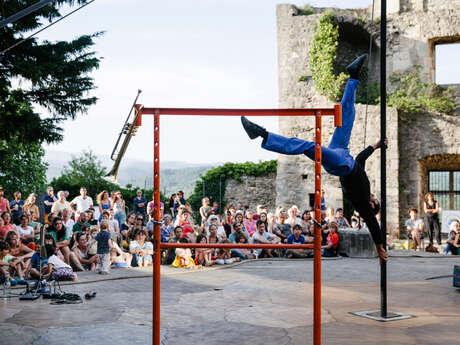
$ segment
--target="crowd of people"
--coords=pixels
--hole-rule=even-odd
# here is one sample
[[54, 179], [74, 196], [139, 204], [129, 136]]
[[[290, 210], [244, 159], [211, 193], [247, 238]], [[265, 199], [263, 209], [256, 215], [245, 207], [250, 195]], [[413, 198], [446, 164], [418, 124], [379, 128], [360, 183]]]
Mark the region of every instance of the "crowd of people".
[[[133, 201], [133, 210], [129, 212], [120, 191], [109, 192], [104, 190], [98, 194], [94, 204], [85, 187], [81, 187], [79, 195], [70, 200], [67, 192], [61, 190], [55, 194], [52, 187], [48, 187], [43, 199], [43, 216], [36, 202], [36, 195], [32, 193], [24, 201], [20, 192], [15, 192], [11, 203], [5, 198], [3, 188], [0, 187], [0, 280], [14, 284], [41, 277], [49, 279], [76, 280], [78, 271], [97, 271], [101, 274], [108, 274], [111, 267], [149, 266], [153, 263], [154, 202], [146, 199], [139, 190]], [[180, 191], [172, 195], [167, 206], [160, 202], [161, 230], [161, 243], [261, 243], [306, 244], [314, 242], [314, 211], [311, 207], [301, 211], [295, 204], [287, 209], [281, 206], [271, 210], [260, 204], [253, 211], [241, 203], [227, 205], [221, 214], [218, 202], [211, 203], [209, 198], [203, 198], [201, 207], [197, 211], [200, 221], [196, 223], [190, 205], [185, 201], [184, 192]], [[172, 248], [162, 250], [162, 263], [176, 267], [210, 266], [216, 264], [227, 264], [243, 260], [268, 257], [304, 258], [313, 256], [312, 249], [223, 249], [199, 248], [195, 249]], [[349, 220], [344, 215], [343, 209], [326, 208], [323, 191], [321, 219], [321, 235], [322, 255], [328, 257], [338, 255], [339, 241], [338, 230], [342, 228], [360, 229], [367, 225], [356, 211]], [[423, 232], [428, 233], [431, 245], [435, 239], [441, 245], [441, 237], [438, 215], [440, 206], [429, 192], [424, 203], [425, 222], [417, 217], [417, 209], [409, 209], [410, 218], [406, 221], [406, 230], [417, 251], [423, 246]], [[453, 222], [444, 254], [460, 254], [460, 222]], [[378, 221], [380, 206], [378, 200], [372, 194], [371, 203]], [[40, 235], [45, 238], [40, 246]]]

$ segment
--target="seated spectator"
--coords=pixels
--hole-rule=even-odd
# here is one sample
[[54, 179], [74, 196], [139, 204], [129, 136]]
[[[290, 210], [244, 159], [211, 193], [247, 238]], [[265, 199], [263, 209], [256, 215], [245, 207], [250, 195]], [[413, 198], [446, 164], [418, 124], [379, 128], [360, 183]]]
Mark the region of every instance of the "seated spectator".
[[[175, 248], [168, 248], [166, 254], [163, 259], [163, 264], [165, 264], [169, 265], [173, 263], [175, 259], [176, 255], [175, 252]], [[169, 243], [179, 243], [179, 241], [182, 237], [182, 227], [178, 226], [174, 227], [174, 232], [170, 237]]]
[[[209, 266], [213, 265], [214, 262], [211, 255], [212, 253], [212, 249], [210, 248], [197, 248], [195, 251], [195, 264], [198, 265], [202, 265]], [[201, 243], [205, 244], [207, 243], [207, 239], [205, 235], [201, 234], [197, 236], [196, 243]]]
[[[195, 266], [195, 265], [190, 248], [176, 248], [175, 253], [176, 251], [176, 256], [174, 261], [171, 265], [172, 267], [179, 268], [191, 268]], [[179, 239], [179, 243], [189, 243], [188, 239], [183, 237]]]
[[[250, 237], [246, 230], [243, 228], [241, 223], [234, 223], [233, 228], [234, 232], [231, 233], [228, 239], [229, 239], [230, 243], [248, 243], [248, 241]], [[233, 248], [232, 250], [231, 248], [231, 253], [233, 257], [238, 257], [244, 260], [248, 258], [248, 251], [251, 253], [250, 249], [247, 251], [242, 249]], [[245, 237], [246, 241], [245, 242], [241, 242], [241, 238], [239, 241], [238, 238], [242, 236]]]
[[7, 243], [9, 249], [8, 253], [12, 258], [8, 257], [3, 261], [7, 260], [11, 269], [10, 273], [11, 277], [15, 271], [18, 277], [17, 283], [24, 283], [24, 272], [27, 266], [30, 259], [33, 255], [34, 251], [20, 242], [16, 231], [9, 231], [6, 236], [5, 242]]
[[325, 219], [327, 222], [336, 221], [334, 209], [335, 208], [329, 207], [325, 209]]
[[355, 210], [351, 218], [351, 227], [355, 229], [360, 229], [364, 227], [365, 226], [364, 219], [360, 216], [358, 211]]
[[193, 227], [192, 224], [190, 217], [190, 213], [184, 208], [185, 209], [181, 209], [178, 215], [178, 225], [182, 227], [182, 236], [191, 238], [194, 233]]
[[120, 233], [120, 231], [117, 220], [111, 219], [110, 218], [110, 213], [106, 211], [104, 211], [102, 215], [102, 220], [108, 221], [107, 222], [109, 226], [109, 232], [112, 233]]
[[453, 255], [460, 255], [460, 252], [458, 248], [460, 247], [460, 242], [459, 244], [460, 236], [459, 238], [460, 230], [460, 225], [459, 221], [456, 220], [451, 223], [450, 228], [451, 230], [449, 234], [448, 238], [446, 242], [446, 246], [443, 252], [444, 255], [452, 254]]
[[305, 235], [313, 233], [312, 232], [312, 228], [311, 230], [313, 224], [310, 212], [310, 210], [305, 210], [302, 214], [301, 218], [302, 222], [301, 223], [302, 230], [302, 234], [306, 234]]
[[89, 249], [87, 235], [82, 232], [76, 232], [76, 244], [72, 250], [75, 254], [80, 263], [85, 270], [95, 271], [97, 263], [97, 255], [88, 255]]
[[64, 209], [62, 212], [62, 221], [66, 231], [68, 237], [71, 238], [73, 233], [73, 227], [75, 223], [75, 221], [71, 218], [72, 214], [72, 212], [67, 209]]
[[[293, 228], [293, 233], [289, 236], [287, 240], [287, 244], [303, 244], [305, 243], [305, 239], [303, 235], [302, 234], [302, 228], [300, 225], [296, 224]], [[308, 257], [312, 254], [312, 250], [304, 249], [288, 249], [286, 252], [286, 257], [289, 258], [303, 258]]]
[[222, 225], [225, 231], [226, 237], [227, 238], [231, 235], [232, 231], [232, 226], [234, 222], [234, 218], [231, 211], [227, 209], [226, 214], [226, 215], [222, 223]]
[[424, 226], [423, 220], [417, 218], [417, 213], [418, 213], [417, 209], [413, 208], [411, 208], [408, 213], [409, 213], [410, 218], [405, 222], [406, 228], [409, 238], [413, 240], [414, 246], [414, 250], [420, 249], [422, 244], [421, 242], [422, 240], [423, 225]]
[[291, 226], [291, 229], [296, 224], [302, 225], [302, 220], [298, 217], [299, 211], [298, 207], [295, 205], [294, 205], [290, 207], [287, 213], [288, 214], [288, 218], [286, 222], [287, 223]]
[[322, 250], [322, 256], [327, 257], [332, 257], [337, 256], [338, 252], [337, 254], [339, 243], [339, 237], [338, 233], [339, 227], [337, 223], [335, 222], [330, 222], [329, 225], [329, 233], [327, 237], [327, 240], [326, 245], [321, 246]]
[[1, 217], [4, 225], [0, 225], [0, 239], [5, 239], [8, 232], [11, 231], [15, 231], [17, 234], [17, 229], [15, 225], [11, 223], [12, 217], [11, 219], [11, 214], [7, 211], [5, 211], [1, 213]]
[[[237, 249], [232, 249], [231, 251], [232, 257], [236, 257], [242, 260], [252, 259], [256, 258], [251, 249], [245, 248], [241, 248]], [[248, 238], [241, 232], [236, 234], [236, 243], [247, 244], [248, 242]], [[239, 251], [239, 255], [235, 255], [235, 251]]]
[[[91, 229], [87, 228], [88, 230], [87, 236], [88, 242], [88, 257], [98, 256], [97, 255], [97, 244], [96, 237], [99, 231], [96, 229], [95, 228]], [[87, 233], [83, 231], [82, 231], [82, 233]]]
[[19, 191], [15, 191], [13, 195], [14, 195], [14, 200], [11, 201], [9, 205], [11, 212], [13, 223], [17, 225], [20, 223], [19, 218], [23, 213], [24, 200], [21, 199], [22, 195]]
[[[208, 218], [209, 226], [214, 225], [216, 226], [217, 230], [217, 236], [219, 239], [219, 241], [221, 241], [226, 238], [226, 233], [224, 228], [219, 222], [219, 217], [215, 215], [212, 215]], [[209, 227], [208, 230], [209, 232]]]
[[[136, 240], [135, 239], [138, 231], [144, 230], [147, 234], [145, 226], [143, 225], [144, 221], [143, 217], [141, 214], [137, 214], [136, 216], [134, 225], [132, 226], [128, 232], [130, 241]], [[149, 240], [148, 236], [147, 238], [147, 242]]]
[[[221, 265], [226, 264], [230, 264], [236, 262], [241, 260], [238, 258], [232, 258], [231, 256], [231, 252], [230, 248], [219, 248], [217, 252], [217, 258], [215, 261], [216, 264]], [[223, 243], [229, 243], [231, 242], [227, 239], [226, 239], [221, 242]]]
[[251, 237], [256, 231], [256, 222], [253, 218], [253, 213], [251, 210], [247, 210], [246, 213], [245, 218], [246, 216], [246, 220], [244, 220], [244, 226], [246, 230], [249, 234]]
[[[279, 219], [278, 223], [275, 223], [273, 234], [277, 235], [282, 243], [286, 243], [288, 237], [292, 234], [291, 229], [291, 224], [286, 220], [287, 216], [286, 211], [282, 210], [281, 210], [279, 214]], [[294, 225], [300, 225], [293, 221]]]
[[86, 222], [90, 224], [92, 226], [99, 226], [99, 222], [98, 219], [95, 219], [94, 216], [95, 211], [93, 207], [91, 207], [85, 211], [87, 215]]
[[51, 208], [51, 213], [59, 214], [65, 209], [69, 209], [72, 213], [73, 211], [73, 210], [70, 205], [70, 203], [66, 201], [65, 195], [64, 191], [60, 191], [57, 193], [58, 199], [58, 200], [54, 202]]
[[[11, 255], [8, 243], [4, 241], [0, 241], [0, 270], [3, 282], [5, 283], [14, 285], [18, 283], [22, 284], [26, 283], [24, 279], [23, 264], [22, 262], [15, 261], [15, 258]], [[14, 279], [15, 274], [17, 275], [18, 279]]]
[[152, 265], [153, 261], [152, 257], [153, 253], [153, 245], [151, 241], [147, 241], [148, 236], [146, 230], [142, 229], [137, 231], [135, 240], [130, 242], [130, 252], [133, 256], [133, 262], [134, 262], [133, 266], [144, 267]]
[[90, 228], [91, 224], [87, 222], [87, 213], [85, 212], [81, 212], [78, 221], [73, 225], [72, 230], [74, 232], [80, 231], [82, 230], [82, 226], [85, 225]]
[[[258, 221], [257, 224], [257, 230], [258, 231], [253, 234], [252, 239], [254, 243], [271, 244], [277, 244], [281, 242], [280, 238], [277, 236], [273, 234], [269, 233], [265, 231], [265, 223], [263, 222]], [[272, 250], [270, 249], [257, 249], [256, 252], [256, 257], [265, 257], [263, 256], [273, 257]]]
[[[168, 243], [170, 239], [170, 238], [173, 234], [174, 230], [174, 228], [171, 223], [172, 219], [170, 215], [165, 215], [163, 218], [163, 223], [161, 226], [161, 242], [164, 243]], [[153, 235], [153, 230], [152, 233]]]
[[131, 267], [132, 259], [132, 254], [123, 252], [119, 246], [116, 242], [113, 242], [113, 247], [110, 252], [110, 263], [112, 268], [127, 267]]
[[25, 273], [25, 277], [28, 277], [28, 279], [33, 279], [38, 280], [40, 279], [42, 275], [49, 273], [47, 270], [48, 264], [46, 255], [41, 257], [40, 252], [40, 245], [37, 245], [37, 249], [36, 251], [31, 258], [26, 269]]
[[267, 231], [271, 233], [273, 233], [276, 222], [276, 218], [275, 216], [272, 212], [268, 212], [267, 215], [267, 225], [268, 223]]
[[130, 251], [129, 250], [129, 244], [130, 238], [129, 234], [132, 233], [131, 228], [135, 225], [136, 221], [136, 215], [134, 212], [130, 212], [127, 216], [125, 221], [120, 227], [120, 232], [122, 236], [122, 249]]
[[52, 218], [52, 223], [47, 229], [47, 233], [53, 236], [54, 240], [56, 241], [56, 245], [60, 250], [64, 256], [64, 260], [67, 264], [72, 265], [76, 270], [83, 271], [84, 269], [77, 257], [70, 249], [70, 240], [67, 236], [67, 232], [63, 225], [62, 219], [59, 217]]
[[33, 211], [33, 216], [32, 220], [34, 221], [38, 221], [40, 219], [40, 215], [38, 207], [35, 204], [36, 200], [36, 196], [33, 192], [32, 194], [31, 192], [25, 201], [23, 208], [23, 212], [29, 211], [29, 212]]
[[335, 221], [338, 224], [339, 228], [339, 229], [344, 228], [349, 228], [351, 227], [347, 219], [344, 217], [343, 210], [342, 208], [337, 208], [336, 212]]
[[239, 210], [235, 212], [235, 221], [233, 227], [236, 224], [241, 224], [242, 228], [247, 232], [245, 227], [244, 224], [244, 218], [243, 211]]
[[72, 281], [77, 282], [77, 275], [73, 272], [72, 268], [58, 257], [55, 253], [55, 248], [51, 245], [46, 245], [46, 255], [48, 262], [48, 267], [47, 269], [49, 273], [46, 277], [47, 280], [66, 281]]
[[30, 226], [29, 225], [29, 218], [27, 215], [23, 214], [19, 217], [20, 223], [20, 224], [17, 228], [19, 236], [21, 242], [26, 245], [30, 248], [35, 251], [36, 247], [34, 240], [35, 240], [35, 236], [34, 229]]

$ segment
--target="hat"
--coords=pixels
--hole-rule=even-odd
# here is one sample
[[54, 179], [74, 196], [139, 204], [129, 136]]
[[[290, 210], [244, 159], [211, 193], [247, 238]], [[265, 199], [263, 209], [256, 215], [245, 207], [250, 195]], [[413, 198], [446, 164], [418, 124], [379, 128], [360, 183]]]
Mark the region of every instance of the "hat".
[[238, 209], [235, 213], [235, 216], [239, 214], [242, 214], [240, 215], [244, 216], [243, 211], [239, 210]]

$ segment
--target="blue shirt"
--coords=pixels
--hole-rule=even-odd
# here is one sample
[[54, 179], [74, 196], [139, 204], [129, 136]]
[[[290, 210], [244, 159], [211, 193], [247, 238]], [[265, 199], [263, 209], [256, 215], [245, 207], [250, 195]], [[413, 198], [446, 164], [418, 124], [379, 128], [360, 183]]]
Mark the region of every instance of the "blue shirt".
[[19, 207], [19, 208], [11, 213], [13, 217], [20, 217], [18, 216], [22, 215], [22, 208], [24, 204], [24, 200], [19, 200], [19, 202], [18, 202], [15, 200], [14, 200], [10, 202], [10, 209], [13, 210], [13, 209], [17, 204]]
[[36, 269], [36, 270], [40, 271], [40, 263], [42, 267], [48, 265], [48, 259], [45, 257], [44, 256], [40, 257], [39, 253], [35, 252], [31, 258], [31, 262], [32, 268]]
[[173, 233], [174, 229], [174, 228], [170, 223], [167, 227], [163, 225], [161, 227], [161, 241], [162, 243], [166, 243], [169, 242], [171, 233]]
[[299, 236], [299, 239], [296, 239], [294, 235], [295, 234], [290, 234], [287, 240], [287, 244], [304, 244], [305, 240], [304, 236], [302, 235]]
[[95, 239], [97, 242], [97, 254], [109, 254], [110, 252], [109, 241], [111, 238], [111, 234], [107, 231], [102, 231], [97, 234]]
[[[140, 213], [144, 214], [146, 211], [146, 207], [147, 201], [145, 197], [141, 197], [139, 200], [136, 196], [133, 200], [133, 208], [135, 213]], [[137, 205], [141, 203], [145, 204], [144, 205], [143, 207], [140, 207]]]
[[[43, 201], [47, 201], [53, 203], [56, 201], [46, 193], [43, 197]], [[52, 204], [51, 206], [47, 206], [45, 203], [44, 206], [45, 214], [50, 214], [51, 212]]]

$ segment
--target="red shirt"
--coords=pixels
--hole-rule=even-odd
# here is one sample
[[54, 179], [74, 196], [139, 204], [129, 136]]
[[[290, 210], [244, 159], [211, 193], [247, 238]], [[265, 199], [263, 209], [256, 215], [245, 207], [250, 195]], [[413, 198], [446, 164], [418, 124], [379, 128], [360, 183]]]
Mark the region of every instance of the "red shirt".
[[190, 222], [187, 221], [185, 222], [181, 220], [180, 219], [179, 224], [183, 229], [182, 236], [183, 237], [187, 237], [187, 235], [192, 233], [194, 232]]
[[339, 241], [339, 237], [337, 233], [332, 233], [328, 235], [327, 240], [327, 242], [328, 246], [331, 242], [332, 244], [332, 248], [336, 249], [338, 247]]
[[7, 199], [3, 197], [0, 200], [0, 212], [8, 211], [7, 210], [7, 209], [9, 205], [9, 203]]

